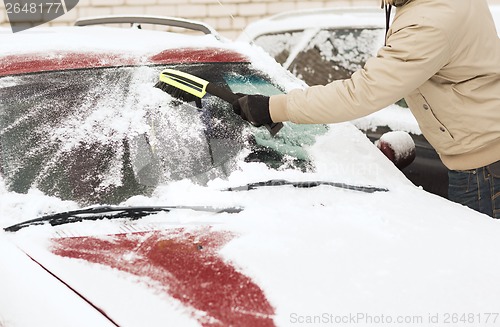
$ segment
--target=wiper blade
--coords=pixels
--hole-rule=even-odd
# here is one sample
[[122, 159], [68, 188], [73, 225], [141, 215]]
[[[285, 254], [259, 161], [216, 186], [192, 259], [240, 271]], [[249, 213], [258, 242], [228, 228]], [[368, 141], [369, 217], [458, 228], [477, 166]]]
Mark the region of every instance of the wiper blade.
[[290, 185], [299, 188], [310, 188], [319, 186], [323, 185], [335, 187], [350, 190], [368, 193], [381, 192], [386, 192], [389, 190], [385, 188], [376, 187], [372, 186], [364, 186], [352, 185], [343, 183], [323, 181], [301, 181], [295, 182], [286, 180], [278, 179], [269, 180], [261, 182], [251, 183], [241, 186], [228, 188], [224, 191], [246, 191], [251, 190], [262, 187], [277, 186], [281, 186]]
[[199, 211], [218, 213], [238, 213], [244, 209], [235, 207], [223, 208], [195, 206], [138, 206], [130, 207], [108, 206], [93, 207], [58, 213], [43, 216], [23, 222], [4, 228], [5, 231], [14, 232], [26, 227], [34, 225], [39, 225], [48, 223], [53, 226], [88, 220], [92, 221], [106, 219], [129, 218], [127, 219], [135, 220], [154, 213], [161, 212], [169, 212], [178, 209], [185, 209]]

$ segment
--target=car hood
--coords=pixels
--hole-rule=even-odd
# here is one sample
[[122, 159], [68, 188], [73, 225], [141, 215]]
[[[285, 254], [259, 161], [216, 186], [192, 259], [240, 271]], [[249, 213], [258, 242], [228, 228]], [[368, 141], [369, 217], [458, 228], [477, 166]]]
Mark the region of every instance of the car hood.
[[157, 325], [163, 323], [169, 323], [179, 326], [210, 326], [215, 320], [224, 326], [231, 326], [236, 320], [240, 326], [271, 326], [275, 312], [261, 287], [234, 264], [220, 256], [220, 250], [236, 236], [231, 232], [218, 230], [209, 226], [199, 228], [177, 227], [143, 231], [134, 231], [134, 227], [122, 225], [128, 232], [104, 235], [48, 238], [44, 241], [22, 241], [17, 243], [33, 261], [64, 284], [74, 293], [72, 297], [81, 299], [91, 308], [100, 313], [112, 324], [123, 326]]
[[[319, 139], [310, 151], [316, 159], [316, 172], [276, 171], [257, 163], [243, 165], [241, 171], [231, 175], [228, 180], [215, 180], [205, 187], [183, 181], [160, 187], [155, 198], [138, 197], [127, 201], [128, 205], [162, 202], [244, 208], [240, 213], [216, 213], [178, 209], [137, 220], [83, 222], [59, 226], [33, 226], [14, 233], [0, 233], [0, 242], [12, 244], [2, 247], [0, 279], [0, 321], [28, 321], [26, 325], [34, 324], [38, 313], [46, 319], [58, 320], [65, 313], [51, 314], [58, 303], [65, 303], [83, 325], [93, 324], [98, 317], [110, 325], [131, 326], [170, 324], [180, 326], [283, 326], [322, 319], [332, 323], [350, 317], [360, 323], [370, 323], [367, 319], [408, 316], [428, 319], [429, 315], [457, 312], [495, 312], [494, 306], [500, 299], [500, 285], [496, 282], [500, 264], [493, 259], [500, 244], [500, 227], [496, 221], [413, 187], [368, 141], [352, 136], [359, 132], [352, 125], [344, 124]], [[226, 190], [251, 181], [248, 176], [261, 179], [316, 180], [350, 182], [388, 188], [387, 192], [368, 193], [324, 185], [311, 188], [298, 188], [291, 186], [265, 186], [250, 190], [231, 192]], [[356, 157], [365, 163], [353, 170], [352, 152], [363, 154]], [[14, 276], [24, 280], [51, 279], [39, 284], [16, 282]], [[380, 163], [364, 171], [359, 167], [370, 167], [369, 162]], [[28, 261], [25, 266], [17, 264], [21, 257]], [[342, 145], [343, 141], [351, 141], [349, 148]], [[23, 315], [23, 308], [34, 315]], [[51, 321], [50, 326], [64, 325]]]

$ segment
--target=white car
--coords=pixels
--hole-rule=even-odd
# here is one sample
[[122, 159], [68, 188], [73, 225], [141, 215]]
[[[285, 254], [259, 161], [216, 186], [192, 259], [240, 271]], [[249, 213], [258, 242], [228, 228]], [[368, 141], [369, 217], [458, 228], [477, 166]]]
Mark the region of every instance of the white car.
[[[249, 126], [233, 113], [230, 105], [208, 94], [198, 103], [185, 103], [154, 87], [165, 66], [194, 74], [237, 92], [281, 93], [305, 85], [255, 47], [222, 41], [208, 28], [207, 35], [191, 36], [146, 30], [83, 26], [58, 28], [37, 28], [21, 33], [0, 32], [0, 228], [0, 327], [51, 326], [281, 326], [334, 324], [357, 325], [442, 325], [463, 323], [470, 326], [499, 324], [500, 264], [496, 259], [500, 241], [500, 225], [495, 220], [417, 188], [351, 123], [325, 126], [286, 124], [274, 138], [265, 129]], [[141, 23], [145, 19], [121, 17], [123, 21]]]

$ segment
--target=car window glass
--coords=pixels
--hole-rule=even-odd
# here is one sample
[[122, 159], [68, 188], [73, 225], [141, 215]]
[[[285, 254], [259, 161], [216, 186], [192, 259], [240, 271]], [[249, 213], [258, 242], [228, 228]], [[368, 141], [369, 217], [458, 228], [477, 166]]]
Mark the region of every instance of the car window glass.
[[224, 79], [228, 85], [231, 90], [235, 93], [252, 94], [260, 94], [269, 96], [278, 94], [283, 93], [282, 91], [268, 81], [261, 77], [256, 75], [244, 75], [233, 73], [229, 73], [224, 75]]
[[278, 63], [283, 64], [287, 61], [292, 51], [302, 40], [305, 33], [304, 31], [293, 31], [291, 32], [277, 33], [262, 35], [254, 39], [254, 43], [262, 48], [274, 58]]
[[[154, 87], [161, 70], [166, 66], [87, 69], [45, 72], [0, 78], [0, 172], [9, 190], [23, 193], [35, 187], [46, 193], [85, 204], [100, 203], [118, 203], [135, 194], [150, 194], [158, 184], [186, 178], [203, 183], [215, 177], [224, 177], [233, 170], [242, 153], [249, 153], [245, 160], [264, 162], [273, 167], [288, 166], [302, 169], [307, 166], [308, 158], [301, 145], [313, 143], [315, 136], [324, 132], [325, 127], [288, 125], [274, 138], [263, 128], [254, 128], [233, 113], [231, 104], [210, 95], [203, 97], [200, 109], [195, 104], [181, 101]], [[282, 92], [263, 75], [251, 69], [248, 64], [196, 64], [167, 67], [185, 71], [225, 87], [231, 86], [235, 92], [261, 93], [269, 95]]]
[[[281, 156], [285, 156], [287, 161], [304, 168], [309, 168], [307, 160], [308, 158], [305, 148], [306, 145], [312, 145], [316, 137], [323, 134], [327, 131], [326, 125], [307, 125], [287, 124], [275, 137], [271, 137], [267, 131], [263, 129], [254, 129], [252, 133], [255, 140], [256, 144], [262, 146], [262, 150], [267, 152], [274, 151]], [[283, 93], [284, 92], [259, 75], [243, 75], [232, 72], [228, 74], [224, 75], [224, 79], [233, 92], [247, 94], [260, 94], [269, 96]], [[282, 165], [283, 161], [277, 161], [278, 165]]]
[[367, 59], [376, 54], [377, 49], [383, 44], [384, 31], [381, 29], [334, 29], [332, 30], [321, 30], [312, 38], [308, 45], [303, 48], [290, 65], [289, 70], [310, 85], [326, 84], [334, 80], [349, 78], [353, 72], [363, 67]]
[[0, 88], [0, 142], [2, 146], [1, 161], [3, 173], [10, 189], [19, 192], [25, 192], [34, 186], [47, 193], [70, 199], [81, 199], [85, 202], [114, 202], [131, 195], [127, 192], [145, 193], [160, 181], [188, 177], [205, 171], [212, 165], [207, 142], [200, 142], [200, 137], [204, 132], [204, 125], [198, 109], [187, 104], [174, 101], [163, 92], [152, 87], [159, 73], [159, 68], [141, 67], [66, 71], [32, 74], [10, 78], [11, 86]]

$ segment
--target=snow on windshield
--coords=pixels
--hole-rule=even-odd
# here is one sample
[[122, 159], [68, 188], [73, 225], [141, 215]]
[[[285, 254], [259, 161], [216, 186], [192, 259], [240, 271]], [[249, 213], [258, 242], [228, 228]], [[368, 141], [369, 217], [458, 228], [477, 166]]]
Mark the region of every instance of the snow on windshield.
[[[10, 189], [20, 192], [26, 192], [32, 187], [66, 198], [80, 198], [92, 202], [96, 200], [110, 202], [117, 201], [102, 195], [121, 189], [141, 193], [161, 182], [200, 174], [211, 165], [210, 153], [203, 135], [206, 127], [200, 116], [197, 108], [189, 105], [172, 105], [173, 98], [153, 86], [158, 78], [159, 68], [139, 67], [135, 68], [107, 69], [84, 71], [51, 72], [31, 76], [9, 77], [2, 82], [0, 106], [2, 117], [0, 123], [3, 148], [3, 173], [8, 177]], [[141, 184], [135, 186], [127, 184], [127, 175], [132, 172]]]

